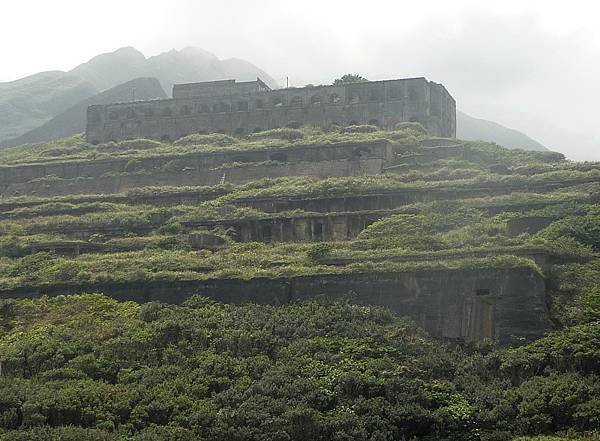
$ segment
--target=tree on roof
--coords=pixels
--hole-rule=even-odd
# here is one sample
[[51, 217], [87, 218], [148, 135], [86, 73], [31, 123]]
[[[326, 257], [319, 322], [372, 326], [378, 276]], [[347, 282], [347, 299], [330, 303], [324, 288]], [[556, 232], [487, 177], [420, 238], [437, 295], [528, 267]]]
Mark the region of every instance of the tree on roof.
[[333, 84], [336, 85], [341, 85], [355, 83], [367, 82], [368, 80], [360, 75], [356, 74], [346, 74], [341, 77], [342, 78], [335, 79]]

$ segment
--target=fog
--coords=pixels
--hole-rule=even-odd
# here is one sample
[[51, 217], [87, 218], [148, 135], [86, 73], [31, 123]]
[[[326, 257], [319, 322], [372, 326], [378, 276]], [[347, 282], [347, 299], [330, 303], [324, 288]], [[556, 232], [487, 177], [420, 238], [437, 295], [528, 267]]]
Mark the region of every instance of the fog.
[[95, 55], [125, 46], [134, 46], [148, 56], [174, 48], [197, 46], [212, 52], [220, 58], [238, 57], [250, 61], [268, 72], [282, 85], [288, 76], [292, 85], [328, 83], [345, 72], [358, 73], [372, 80], [413, 76], [423, 76], [444, 84], [456, 99], [458, 108], [473, 116], [492, 120], [524, 132], [549, 147], [563, 152], [573, 159], [600, 159], [600, 138], [597, 133], [597, 103], [600, 97], [600, 30], [595, 23], [600, 12], [600, 7], [591, 2], [516, 1], [486, 2], [465, 0], [408, 2], [402, 1], [320, 1], [306, 0], [301, 2], [224, 0], [218, 2], [184, 0], [167, 2], [106, 0], [94, 3], [71, 1], [43, 2], [23, 0], [3, 4], [1, 13], [5, 19], [0, 31], [2, 54], [0, 81], [7, 81], [44, 70], [67, 70]]

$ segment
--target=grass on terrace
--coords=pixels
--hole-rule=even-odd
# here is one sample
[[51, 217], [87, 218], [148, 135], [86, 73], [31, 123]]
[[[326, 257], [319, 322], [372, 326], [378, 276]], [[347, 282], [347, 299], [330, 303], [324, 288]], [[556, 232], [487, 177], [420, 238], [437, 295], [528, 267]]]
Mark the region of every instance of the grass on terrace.
[[[388, 131], [380, 130], [372, 126], [359, 126], [368, 129], [350, 132], [341, 127], [325, 129], [314, 126], [307, 126], [300, 129], [286, 129], [274, 130], [237, 138], [226, 135], [215, 134], [203, 135], [191, 135], [169, 144], [142, 139], [96, 145], [88, 144], [81, 135], [61, 139], [54, 142], [31, 144], [0, 150], [0, 167], [14, 164], [90, 160], [119, 157], [139, 158], [143, 157], [204, 152], [237, 151], [312, 145], [323, 145], [350, 142], [364, 142], [386, 140], [394, 145], [399, 153], [407, 152], [418, 147], [421, 140], [427, 137], [419, 124], [405, 124], [396, 130]], [[483, 164], [507, 164], [520, 167], [523, 171], [528, 167], [551, 168], [551, 164], [561, 160], [562, 155], [550, 152], [515, 151], [507, 153], [505, 149], [489, 143], [465, 142], [469, 149], [469, 156], [472, 161]]]

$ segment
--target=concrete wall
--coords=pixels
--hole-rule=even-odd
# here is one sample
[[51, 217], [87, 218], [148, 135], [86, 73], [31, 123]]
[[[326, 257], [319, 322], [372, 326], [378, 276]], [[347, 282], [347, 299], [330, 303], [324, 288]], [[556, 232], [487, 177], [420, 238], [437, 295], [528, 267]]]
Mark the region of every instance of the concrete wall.
[[224, 279], [205, 281], [170, 281], [117, 283], [73, 286], [25, 287], [0, 293], [0, 298], [66, 294], [81, 292], [102, 292], [119, 300], [156, 301], [179, 303], [194, 294], [205, 295], [224, 302], [235, 303], [254, 302], [266, 304], [282, 304], [318, 296], [351, 296], [356, 303], [383, 305], [400, 315], [410, 317], [434, 335], [454, 339], [477, 341], [487, 338], [503, 343], [540, 338], [551, 326], [546, 305], [545, 280], [530, 268], [507, 269], [492, 269], [413, 271], [397, 273], [375, 273], [307, 276], [277, 279], [257, 278], [248, 280]]
[[224, 96], [237, 95], [252, 94], [260, 92], [265, 92], [271, 90], [266, 84], [259, 79], [255, 81], [237, 82], [234, 80], [221, 80], [196, 83], [174, 84], [172, 97], [176, 99], [183, 98], [188, 98]]
[[[216, 185], [225, 177], [225, 182], [239, 183], [266, 177], [297, 176], [327, 177], [332, 176], [350, 176], [381, 173], [385, 162], [392, 156], [391, 146], [385, 141], [364, 143], [345, 143], [325, 145], [295, 146], [285, 148], [244, 151], [201, 152], [182, 155], [167, 155], [155, 157], [101, 159], [92, 161], [75, 161], [0, 167], [0, 195], [24, 194], [51, 195], [95, 193], [115, 193], [147, 185]], [[135, 168], [131, 169], [131, 159], [136, 159]], [[47, 175], [61, 179], [46, 180]], [[227, 165], [233, 163], [240, 164], [236, 166]]]
[[243, 242], [255, 241], [262, 242], [304, 242], [337, 241], [352, 239], [368, 226], [387, 214], [383, 212], [379, 213], [357, 213], [287, 217], [277, 217], [265, 219], [243, 220], [224, 220], [205, 222], [194, 222], [184, 223], [183, 228], [192, 229], [200, 227], [212, 228], [221, 226], [227, 228], [233, 228], [235, 232], [233, 236], [236, 241]]
[[218, 96], [188, 97], [195, 92], [177, 92], [174, 99], [90, 106], [88, 110], [86, 135], [89, 142], [94, 143], [139, 138], [149, 138], [172, 141], [188, 134], [202, 132], [219, 132], [237, 134], [282, 127], [292, 123], [329, 125], [368, 124], [390, 127], [401, 121], [419, 121], [435, 136], [456, 137], [455, 101], [442, 85], [428, 81], [424, 78], [406, 79], [360, 83], [337, 86], [325, 86], [281, 89], [250, 94], [245, 90], [241, 93]]
[[548, 226], [559, 218], [556, 216], [526, 216], [507, 220], [507, 233], [512, 236], [517, 236], [524, 233], [531, 234], [535, 234]]

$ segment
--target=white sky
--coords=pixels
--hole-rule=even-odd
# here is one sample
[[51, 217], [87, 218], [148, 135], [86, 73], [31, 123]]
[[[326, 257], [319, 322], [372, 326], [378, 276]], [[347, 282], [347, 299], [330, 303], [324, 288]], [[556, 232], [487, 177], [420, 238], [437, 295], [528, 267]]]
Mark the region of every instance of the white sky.
[[148, 56], [174, 48], [196, 46], [212, 52], [220, 58], [237, 57], [253, 62], [283, 84], [288, 74], [293, 85], [329, 83], [336, 77], [347, 72], [359, 73], [370, 79], [424, 76], [444, 84], [456, 99], [460, 109], [475, 116], [490, 119], [524, 131], [548, 146], [577, 159], [600, 159], [600, 136], [598, 130], [600, 91], [600, 1], [476, 0], [303, 1], [251, 0], [102, 0], [98, 2], [67, 0], [44, 1], [22, 0], [7, 1], [0, 3], [0, 51], [2, 59], [0, 81], [8, 81], [44, 70], [68, 70], [100, 53], [112, 51], [123, 46], [134, 46]]

